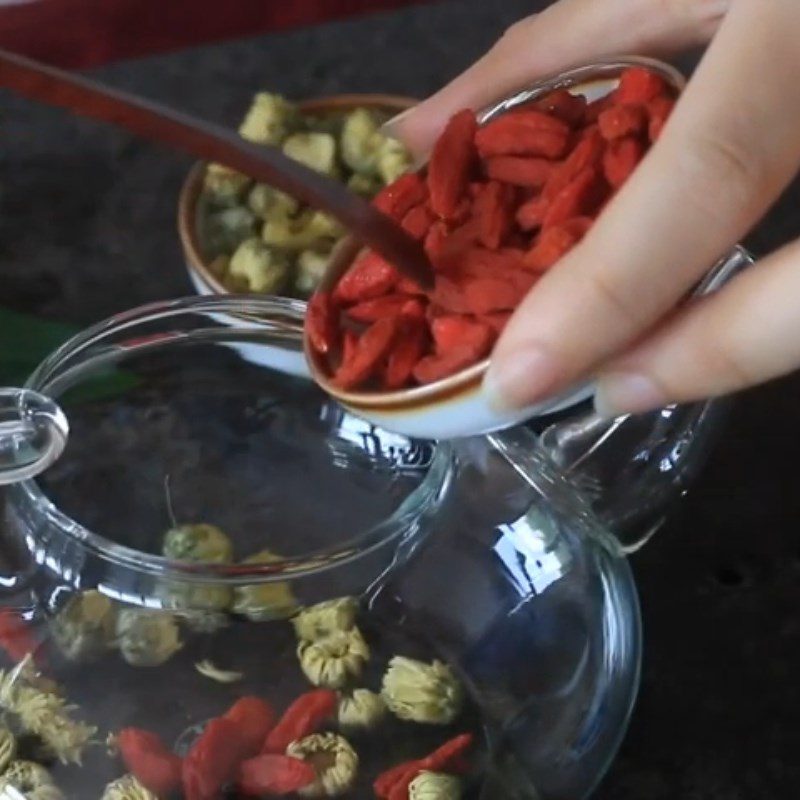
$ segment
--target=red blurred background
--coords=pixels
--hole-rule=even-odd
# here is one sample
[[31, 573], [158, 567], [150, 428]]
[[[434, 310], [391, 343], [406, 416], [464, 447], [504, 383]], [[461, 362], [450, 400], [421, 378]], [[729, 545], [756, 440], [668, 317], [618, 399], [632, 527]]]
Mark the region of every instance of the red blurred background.
[[263, 33], [288, 27], [308, 25], [333, 19], [409, 5], [421, 0], [224, 0], [220, 3], [213, 0], [0, 0], [0, 46], [56, 65], [73, 68], [91, 67], [110, 61], [172, 50], [199, 44]]

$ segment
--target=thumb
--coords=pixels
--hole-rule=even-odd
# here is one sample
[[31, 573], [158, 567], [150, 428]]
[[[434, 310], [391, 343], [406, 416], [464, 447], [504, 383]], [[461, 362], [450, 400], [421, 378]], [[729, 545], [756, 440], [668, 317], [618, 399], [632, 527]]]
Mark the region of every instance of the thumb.
[[384, 132], [403, 142], [418, 159], [426, 154], [451, 115], [464, 108], [480, 109], [542, 77], [591, 60], [635, 52], [642, 55], [656, 55], [677, 51], [709, 40], [723, 17], [730, 0], [669, 0], [665, 3], [646, 0], [561, 0], [539, 14], [528, 17], [512, 25], [483, 57], [430, 98], [386, 123]]

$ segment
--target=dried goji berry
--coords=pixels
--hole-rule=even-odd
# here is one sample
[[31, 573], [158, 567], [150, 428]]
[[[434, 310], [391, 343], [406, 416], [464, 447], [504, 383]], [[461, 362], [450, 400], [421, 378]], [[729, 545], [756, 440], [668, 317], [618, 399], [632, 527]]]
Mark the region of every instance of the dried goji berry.
[[37, 663], [41, 660], [36, 656], [38, 648], [38, 642], [32, 631], [30, 626], [24, 619], [18, 611], [8, 608], [0, 609], [0, 646], [15, 663], [21, 661], [29, 654], [33, 655]]
[[624, 183], [639, 164], [644, 154], [644, 146], [638, 139], [630, 138], [624, 138], [609, 144], [603, 159], [603, 169], [606, 180], [612, 187], [617, 188]]
[[368, 251], [361, 254], [340, 279], [335, 289], [334, 295], [336, 299], [346, 303], [357, 302], [378, 297], [390, 291], [397, 282], [399, 275], [395, 267], [373, 251]]
[[663, 128], [672, 112], [676, 103], [674, 99], [670, 97], [661, 95], [655, 98], [647, 104], [647, 110], [649, 117], [648, 135], [651, 142], [655, 142], [659, 137]]
[[419, 205], [409, 210], [402, 219], [401, 225], [412, 237], [418, 240], [424, 239], [428, 231], [436, 218], [433, 212], [425, 205]]
[[613, 95], [614, 102], [621, 104], [645, 104], [657, 96], [666, 93], [667, 85], [662, 78], [646, 68], [640, 67], [630, 67], [621, 74], [618, 86]]
[[582, 123], [587, 105], [586, 97], [581, 94], [573, 94], [567, 90], [555, 90], [536, 102], [537, 108], [556, 117], [574, 128]]
[[146, 788], [160, 797], [166, 797], [175, 791], [181, 784], [182, 760], [170, 750], [156, 734], [139, 728], [128, 727], [119, 731], [116, 738], [121, 758], [127, 769]]
[[353, 321], [365, 323], [372, 323], [384, 317], [397, 315], [406, 303], [411, 299], [409, 295], [393, 294], [362, 302], [347, 309], [346, 314]]
[[584, 120], [586, 124], [591, 124], [597, 122], [599, 115], [612, 106], [614, 102], [613, 93], [599, 98], [589, 103], [586, 108], [584, 115]]
[[436, 772], [450, 772], [454, 761], [464, 756], [472, 746], [474, 739], [472, 734], [467, 733], [455, 737], [442, 745], [422, 761], [423, 765], [423, 769]]
[[606, 143], [596, 126], [591, 126], [583, 131], [579, 140], [574, 149], [562, 163], [554, 167], [542, 191], [542, 195], [546, 200], [551, 201], [580, 173], [586, 169], [600, 164], [606, 147]]
[[627, 136], [636, 136], [644, 132], [648, 123], [648, 115], [643, 105], [626, 105], [614, 106], [601, 113], [598, 119], [599, 130], [604, 139], [611, 141]]
[[323, 723], [329, 718], [334, 711], [338, 702], [336, 693], [325, 688], [308, 692], [297, 698], [289, 707], [267, 737], [262, 752], [283, 754], [290, 743], [316, 732]]
[[546, 112], [538, 109], [532, 105], [526, 105], [512, 110], [488, 124], [487, 127], [495, 125], [499, 128], [504, 127], [496, 123], [514, 124], [514, 128], [521, 126], [531, 130], [545, 131], [565, 136], [569, 134], [569, 127], [565, 122]]
[[381, 190], [373, 199], [373, 205], [389, 216], [400, 221], [411, 208], [424, 202], [428, 195], [427, 186], [420, 175], [416, 173], [405, 173]]
[[352, 388], [362, 384], [375, 375], [382, 366], [392, 347], [399, 324], [399, 316], [380, 319], [372, 324], [360, 337], [354, 353], [350, 361], [341, 365], [334, 375], [334, 380], [341, 388]]
[[416, 298], [411, 298], [401, 307], [400, 311], [401, 317], [410, 317], [420, 319], [424, 319], [425, 315], [425, 309], [420, 299]]
[[539, 188], [545, 184], [553, 169], [554, 165], [552, 161], [543, 158], [510, 156], [495, 156], [485, 160], [485, 167], [487, 175], [492, 179], [517, 186]]
[[267, 736], [274, 725], [276, 720], [274, 711], [270, 705], [260, 698], [253, 696], [245, 696], [236, 701], [223, 716], [237, 725], [244, 744], [246, 756], [254, 755], [260, 751]]
[[472, 746], [473, 738], [471, 734], [464, 734], [449, 741], [425, 758], [404, 762], [382, 773], [378, 777], [373, 784], [375, 795], [383, 800], [407, 800], [409, 786], [417, 775], [423, 770], [435, 772], [456, 773], [464, 772], [469, 765], [464, 761], [464, 756]]
[[478, 232], [480, 240], [487, 248], [497, 249], [510, 231], [514, 223], [515, 191], [513, 187], [496, 181], [491, 181], [475, 199], [473, 207], [478, 226]]
[[486, 325], [464, 316], [451, 316], [441, 316], [431, 322], [431, 331], [437, 353], [443, 353], [463, 345], [468, 346], [480, 351], [488, 347], [492, 337], [487, 329]]
[[387, 795], [388, 800], [409, 800], [409, 789], [411, 784], [421, 770], [417, 767], [407, 769], [395, 782]]
[[458, 226], [466, 222], [470, 216], [472, 208], [471, 197], [465, 195], [458, 203], [447, 221], [448, 224]]
[[482, 359], [487, 353], [478, 354], [468, 347], [457, 347], [441, 355], [429, 355], [422, 358], [415, 367], [413, 373], [415, 380], [422, 385], [429, 384], [448, 377], [473, 365]]
[[474, 140], [477, 124], [475, 113], [467, 108], [452, 116], [444, 130], [435, 143], [428, 167], [428, 183], [431, 209], [445, 220], [453, 215], [466, 191], [469, 183], [475, 158], [475, 149]]
[[433, 304], [444, 311], [459, 314], [466, 314], [470, 313], [470, 309], [466, 299], [464, 288], [461, 282], [453, 278], [442, 275], [437, 275], [435, 281], [434, 289], [430, 297]]
[[354, 331], [350, 330], [345, 330], [343, 335], [342, 350], [341, 364], [348, 364], [352, 359], [356, 351], [359, 336]]
[[263, 754], [246, 761], [240, 765], [237, 778], [237, 788], [245, 794], [254, 796], [273, 795], [278, 796], [294, 793], [316, 780], [316, 772], [313, 766], [305, 761], [284, 755], [272, 754]]
[[468, 276], [474, 278], [487, 278], [498, 277], [513, 282], [513, 277], [521, 267], [521, 261], [524, 251], [513, 248], [505, 248], [499, 251], [495, 251], [481, 247], [473, 247], [465, 252], [458, 271], [461, 276]]
[[400, 275], [399, 279], [395, 287], [398, 293], [409, 295], [424, 295], [425, 291], [418, 283], [411, 278], [405, 275]]
[[439, 246], [438, 252], [429, 255], [434, 267], [442, 271], [450, 271], [458, 266], [466, 251], [473, 247], [480, 237], [480, 222], [476, 219], [472, 219], [447, 234]]
[[542, 224], [546, 213], [549, 207], [549, 201], [544, 197], [535, 197], [522, 205], [518, 208], [515, 216], [518, 226], [527, 232], [539, 228]]
[[491, 277], [493, 278], [474, 278], [465, 283], [464, 292], [466, 302], [470, 312], [479, 316], [496, 311], [502, 311], [514, 309], [524, 296], [524, 292], [520, 290], [516, 284], [501, 278]]
[[338, 341], [338, 310], [329, 292], [315, 292], [308, 304], [305, 319], [305, 327], [311, 344], [318, 353], [327, 354], [334, 348]]
[[559, 194], [554, 197], [546, 213], [542, 224], [544, 228], [554, 225], [558, 225], [574, 217], [591, 214], [605, 197], [607, 193], [607, 188], [599, 171], [593, 167], [588, 167], [577, 175]]
[[594, 223], [594, 220], [590, 217], [583, 216], [585, 217], [575, 217], [563, 223], [562, 227], [567, 230], [579, 240], [582, 239]]
[[448, 229], [446, 224], [439, 220], [432, 225], [425, 238], [424, 245], [424, 249], [428, 257], [431, 261], [434, 267], [436, 266], [436, 261], [441, 253], [448, 236]]
[[388, 356], [384, 379], [384, 387], [391, 390], [398, 389], [406, 385], [411, 377], [415, 366], [424, 353], [426, 333], [424, 313], [417, 315], [405, 315], [401, 321], [395, 343]]
[[223, 786], [234, 778], [238, 766], [245, 757], [247, 745], [240, 734], [238, 725], [231, 720], [220, 717], [209, 721], [185, 758], [182, 769], [183, 789], [186, 800], [217, 800]]
[[[404, 783], [407, 776], [411, 774], [411, 781], [420, 771], [421, 760], [412, 760], [397, 765], [381, 773], [375, 780], [373, 784], [373, 788], [375, 795], [383, 800], [388, 800], [393, 789], [402, 782]], [[405, 783], [407, 791], [409, 785]]]
[[577, 234], [566, 225], [555, 225], [542, 231], [534, 245], [524, 259], [524, 263], [527, 268], [535, 272], [544, 272], [557, 262], [578, 242], [579, 238]]
[[479, 129], [475, 137], [475, 142], [482, 157], [487, 158], [494, 156], [540, 156], [553, 159], [562, 156], [568, 147], [569, 137], [566, 133], [562, 133], [529, 127], [515, 120], [511, 114], [500, 118]]

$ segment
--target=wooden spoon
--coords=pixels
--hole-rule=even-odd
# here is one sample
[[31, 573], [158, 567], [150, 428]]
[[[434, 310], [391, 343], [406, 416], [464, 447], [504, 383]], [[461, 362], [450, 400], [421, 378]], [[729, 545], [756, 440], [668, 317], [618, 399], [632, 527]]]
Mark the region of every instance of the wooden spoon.
[[108, 122], [151, 140], [166, 144], [206, 161], [217, 162], [259, 181], [272, 185], [312, 206], [330, 213], [352, 232], [358, 240], [369, 246], [422, 286], [429, 287], [433, 285], [433, 271], [421, 245], [392, 220], [340, 184], [285, 156], [278, 148], [250, 143], [228, 129], [190, 116], [152, 101], [112, 89], [70, 73], [0, 49], [0, 85], [19, 95], [68, 110], [75, 114]]

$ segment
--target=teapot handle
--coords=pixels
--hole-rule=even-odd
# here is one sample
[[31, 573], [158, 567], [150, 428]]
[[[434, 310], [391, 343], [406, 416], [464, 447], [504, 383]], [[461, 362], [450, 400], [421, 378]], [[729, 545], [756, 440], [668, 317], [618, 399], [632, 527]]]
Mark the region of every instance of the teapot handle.
[[67, 443], [69, 428], [65, 415], [54, 401], [30, 389], [18, 388], [1, 388], [0, 393], [0, 486], [12, 484], [32, 478], [44, 471], [60, 457]]

